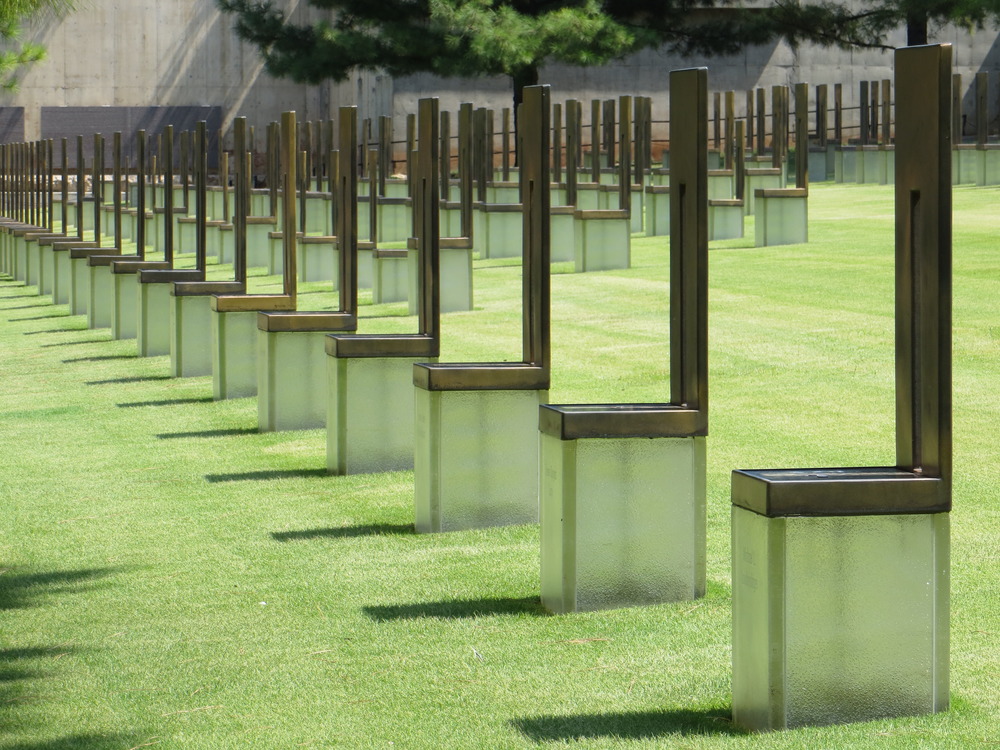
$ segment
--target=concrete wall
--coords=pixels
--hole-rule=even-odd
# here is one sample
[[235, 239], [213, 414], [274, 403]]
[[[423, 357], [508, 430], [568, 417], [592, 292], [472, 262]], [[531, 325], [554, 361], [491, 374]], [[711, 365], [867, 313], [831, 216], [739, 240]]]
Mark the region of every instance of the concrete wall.
[[[574, 99], [611, 98], [623, 93], [652, 97], [654, 121], [668, 120], [668, 72], [674, 69], [699, 66], [709, 67], [709, 86], [712, 91], [735, 90], [737, 116], [745, 113], [745, 89], [806, 82], [811, 85], [830, 84], [829, 107], [833, 106], [833, 84], [842, 83], [844, 107], [858, 108], [859, 82], [893, 78], [891, 50], [842, 50], [803, 45], [795, 50], [783, 41], [764, 47], [754, 47], [738, 55], [684, 58], [659, 50], [648, 50], [599, 68], [578, 68], [562, 65], [545, 66], [540, 73], [540, 81], [553, 86], [553, 102]], [[963, 75], [963, 109], [967, 122], [966, 134], [972, 135], [975, 121], [974, 75], [983, 70], [990, 71], [990, 111], [991, 133], [1000, 132], [1000, 35], [995, 31], [968, 32], [951, 26], [936, 30], [932, 41], [954, 44], [955, 72]], [[443, 79], [428, 75], [416, 75], [394, 80], [394, 114], [400, 116], [415, 109], [417, 98], [430, 95], [440, 95], [442, 109], [455, 110], [463, 100], [498, 109], [512, 106], [512, 91], [508, 79]], [[845, 112], [845, 127], [857, 128], [857, 111]], [[888, 41], [890, 45], [904, 45], [905, 37], [901, 30]], [[589, 120], [589, 106], [584, 106], [584, 121]]]
[[[239, 41], [232, 30], [232, 18], [222, 16], [212, 0], [92, 0], [65, 18], [44, 17], [29, 27], [27, 37], [48, 46], [49, 58], [26, 71], [18, 94], [0, 94], [0, 107], [23, 107], [24, 138], [37, 139], [45, 130], [41, 122], [44, 107], [220, 107], [225, 128], [235, 115], [245, 115], [258, 130], [288, 109], [295, 109], [301, 120], [329, 118], [339, 105], [358, 104], [361, 118], [395, 114], [396, 140], [404, 137], [406, 113], [415, 111], [417, 98], [434, 94], [442, 97], [442, 109], [455, 111], [462, 100], [499, 109], [510, 105], [511, 93], [507, 79], [442, 79], [423, 74], [393, 80], [388, 76], [361, 72], [345, 82], [308, 86], [267, 76], [255, 49]], [[712, 90], [735, 90], [798, 82], [844, 84], [844, 106], [856, 106], [858, 81], [892, 78], [890, 51], [841, 51], [804, 46], [796, 51], [780, 43], [730, 56], [710, 59], [684, 59], [659, 51], [646, 51], [601, 68], [579, 69], [555, 64], [542, 69], [542, 81], [553, 85], [553, 100], [607, 98], [624, 93], [652, 96], [655, 120], [667, 120], [667, 72], [673, 68], [708, 65]], [[1000, 111], [1000, 43], [996, 31], [969, 32], [947, 27], [933, 34], [936, 41], [951, 41], [956, 47], [956, 72], [962, 73], [964, 86], [971, 86], [975, 72], [988, 69], [993, 77], [990, 95], [991, 118], [996, 132]], [[296, 19], [308, 18], [316, 12], [302, 0], [279, 0]], [[970, 127], [975, 123], [975, 100], [971, 91], [965, 95], [963, 109]], [[744, 97], [737, 94], [737, 111], [742, 114]], [[900, 33], [891, 43], [903, 43]]]

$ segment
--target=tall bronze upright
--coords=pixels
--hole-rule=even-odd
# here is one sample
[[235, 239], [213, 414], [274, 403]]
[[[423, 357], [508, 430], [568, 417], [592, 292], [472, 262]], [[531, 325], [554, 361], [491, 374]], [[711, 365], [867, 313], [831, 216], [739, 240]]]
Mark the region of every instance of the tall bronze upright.
[[539, 408], [540, 451], [541, 593], [543, 605], [556, 613], [650, 604], [702, 596], [705, 590], [705, 438], [708, 428], [707, 260], [708, 256], [708, 93], [706, 68], [670, 72], [671, 147], [670, 318], [669, 402], [597, 404], [543, 405]]
[[860, 721], [944, 711], [949, 705], [949, 520], [952, 461], [951, 358], [951, 45], [930, 45], [896, 50], [895, 303], [896, 464], [888, 467], [740, 470], [732, 475], [733, 653], [733, 719], [738, 726], [759, 730]]

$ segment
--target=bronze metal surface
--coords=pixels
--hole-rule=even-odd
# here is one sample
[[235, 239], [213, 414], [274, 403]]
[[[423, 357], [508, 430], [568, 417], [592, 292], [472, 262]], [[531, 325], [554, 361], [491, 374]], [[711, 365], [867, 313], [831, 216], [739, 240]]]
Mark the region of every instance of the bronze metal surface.
[[175, 282], [171, 293], [175, 296], [200, 296], [211, 295], [240, 294], [245, 291], [245, 284], [232, 280], [220, 280], [216, 281], [202, 280], [195, 281], [183, 281]]
[[541, 407], [539, 411], [539, 428], [541, 432], [564, 440], [572, 440], [584, 438], [671, 437], [693, 437], [707, 434], [707, 424], [698, 410], [670, 404], [627, 404], [593, 404], [551, 405]]
[[794, 86], [795, 118], [796, 175], [796, 187], [805, 190], [808, 186], [808, 170], [809, 148], [808, 125], [808, 85], [804, 83], [799, 83]]
[[172, 283], [178, 281], [201, 281], [201, 273], [196, 269], [185, 269], [169, 268], [164, 270], [154, 269], [143, 269], [138, 272], [138, 279], [139, 283]]
[[162, 134], [163, 151], [164, 187], [163, 191], [164, 209], [166, 217], [163, 223], [163, 252], [165, 260], [173, 264], [174, 244], [173, 222], [174, 210], [174, 157], [173, 153], [174, 133], [172, 125], [167, 125]]
[[566, 108], [566, 201], [569, 206], [575, 206], [577, 202], [577, 188], [579, 165], [579, 155], [581, 147], [582, 124], [581, 120], [582, 104], [577, 100], [567, 100]]
[[601, 150], [599, 136], [599, 132], [601, 117], [601, 104], [599, 99], [593, 99], [591, 103], [590, 143], [591, 155], [591, 182], [596, 183], [600, 183], [601, 155]]
[[765, 516], [863, 515], [948, 512], [951, 508], [952, 432], [951, 361], [951, 45], [929, 45], [896, 50], [896, 104], [897, 110], [895, 196], [896, 236], [896, 338], [896, 467], [751, 470], [735, 471], [732, 476], [732, 503]]
[[574, 214], [575, 218], [587, 220], [618, 220], [628, 218], [628, 212], [620, 209], [575, 209]]
[[451, 363], [445, 364], [423, 363], [414, 365], [414, 382], [417, 387], [433, 390], [548, 389], [550, 375], [550, 158], [550, 92], [548, 86], [533, 86], [524, 88], [524, 103], [519, 120], [520, 142], [520, 172], [522, 179], [523, 218], [522, 243], [522, 361], [517, 363]]
[[146, 247], [146, 222], [145, 217], [146, 213], [147, 183], [147, 136], [145, 130], [139, 130], [136, 135], [137, 183], [137, 194], [136, 207], [138, 216], [136, 223], [135, 241], [136, 245], [136, 254], [144, 259]]
[[843, 85], [839, 83], [834, 84], [834, 142], [836, 146], [840, 146], [844, 144], [843, 133]]
[[631, 195], [632, 143], [631, 139], [632, 123], [632, 98], [628, 96], [619, 96], [619, 147], [618, 180], [619, 208], [628, 212], [631, 208]]
[[[362, 334], [334, 335], [328, 337], [326, 344], [327, 354], [340, 357], [436, 357], [439, 349], [440, 323], [439, 258], [440, 239], [439, 154], [440, 143], [439, 132], [440, 119], [438, 98], [420, 100], [418, 107], [418, 149], [413, 160], [414, 172], [411, 177], [413, 200], [414, 226], [417, 241], [418, 283], [418, 330], [417, 334], [381, 335]], [[346, 230], [354, 234], [353, 244], [357, 243], [356, 230]]]
[[137, 255], [135, 256], [118, 256], [110, 263], [110, 269], [113, 274], [134, 274], [147, 269], [155, 270], [170, 269], [170, 264], [165, 261], [153, 261], [145, 260], [141, 257]]
[[962, 141], [962, 123], [963, 119], [962, 114], [962, 77], [960, 73], [954, 73], [952, 77], [952, 140], [953, 146], [958, 146]]
[[816, 86], [816, 113], [815, 117], [816, 125], [816, 133], [818, 145], [822, 148], [826, 148], [828, 140], [828, 88], [827, 84], [821, 84]]
[[329, 356], [349, 358], [404, 357], [412, 358], [423, 357], [430, 358], [438, 356], [439, 342], [430, 336], [416, 334], [385, 334], [351, 335], [343, 336], [332, 334], [325, 339], [325, 349]]
[[277, 312], [259, 311], [257, 322], [259, 330], [271, 332], [305, 332], [328, 331], [352, 331], [356, 329], [357, 323], [355, 318], [338, 312], [300, 311], [281, 311]]
[[462, 103], [459, 110], [458, 133], [458, 155], [459, 199], [462, 206], [460, 217], [461, 232], [463, 236], [473, 238], [473, 188], [472, 153], [473, 108], [471, 103]]
[[808, 190], [804, 188], [772, 188], [766, 189], [758, 188], [754, 190], [755, 198], [790, 197], [808, 197]]
[[984, 71], [978, 71], [975, 76], [976, 125], [976, 143], [980, 146], [985, 145], [988, 137], [989, 121], [989, 100], [988, 96], [989, 88], [988, 72]]
[[708, 434], [708, 349], [707, 332], [708, 250], [707, 125], [708, 95], [707, 68], [674, 71], [670, 73], [671, 146], [670, 227], [670, 403], [648, 404], [544, 405], [540, 407], [540, 430], [564, 439], [587, 437], [683, 437]]
[[295, 301], [297, 293], [297, 266], [296, 233], [288, 229], [296, 227], [296, 189], [297, 181], [296, 114], [291, 111], [282, 112], [281, 127], [282, 207], [282, 226], [285, 230], [282, 240], [283, 258], [283, 292]]
[[725, 92], [724, 101], [724, 165], [726, 169], [733, 169], [734, 165], [736, 144], [735, 140], [735, 92], [730, 90]]
[[944, 480], [888, 467], [868, 467], [864, 468], [740, 470], [732, 473], [732, 500], [735, 505], [768, 517], [865, 515], [945, 512], [950, 509], [949, 493]]
[[861, 145], [868, 145], [870, 141], [870, 106], [869, 81], [859, 81], [859, 103], [860, 111], [859, 115], [860, 119], [859, 128], [859, 141]]
[[295, 304], [293, 300], [286, 295], [241, 295], [219, 295], [211, 297], [210, 304], [212, 310], [220, 313], [237, 312], [257, 312], [266, 310], [281, 311], [294, 310]]
[[882, 104], [882, 142], [883, 146], [888, 146], [891, 142], [891, 82], [888, 78], [882, 81]]
[[934, 45], [901, 49], [896, 52], [897, 113], [895, 175], [896, 241], [896, 382], [897, 466], [925, 475], [942, 477], [950, 488], [952, 459], [951, 286], [952, 239], [951, 182], [951, 45]]
[[735, 148], [734, 171], [734, 192], [735, 198], [739, 201], [744, 200], [746, 173], [746, 168], [744, 139], [744, 130], [745, 124], [743, 120], [737, 120], [735, 124]]

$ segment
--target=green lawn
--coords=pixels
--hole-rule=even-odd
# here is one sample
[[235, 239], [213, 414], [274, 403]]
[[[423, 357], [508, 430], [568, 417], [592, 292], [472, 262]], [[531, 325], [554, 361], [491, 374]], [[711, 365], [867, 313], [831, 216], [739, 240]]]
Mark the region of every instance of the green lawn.
[[[513, 748], [538, 746], [725, 748], [942, 748], [1000, 746], [1000, 489], [995, 468], [1000, 460], [1000, 188], [956, 188], [954, 303], [955, 496], [952, 518], [952, 710], [946, 714], [762, 735], [743, 734], [730, 724], [730, 471], [736, 468], [893, 464], [894, 460], [892, 187], [814, 185], [810, 193], [810, 244], [756, 249], [749, 221], [746, 240], [712, 244], [710, 280], [711, 411], [708, 444], [708, 596], [696, 602], [550, 617], [538, 605], [538, 528], [529, 526], [417, 537], [412, 531], [413, 473], [326, 477], [324, 437], [321, 431], [257, 434], [255, 400], [213, 402], [210, 378], [169, 379], [167, 357], [137, 359], [135, 341], [116, 341], [16, 282], [0, 283], [0, 746], [19, 750], [169, 748]], [[557, 263], [552, 280], [553, 402], [667, 400], [668, 241], [633, 237], [633, 268], [579, 276]], [[520, 357], [520, 275], [513, 262], [476, 262], [476, 311], [445, 316], [442, 362]], [[361, 332], [415, 330], [402, 305], [364, 305]], [[303, 289], [302, 308], [322, 309], [333, 301], [316, 286]]]

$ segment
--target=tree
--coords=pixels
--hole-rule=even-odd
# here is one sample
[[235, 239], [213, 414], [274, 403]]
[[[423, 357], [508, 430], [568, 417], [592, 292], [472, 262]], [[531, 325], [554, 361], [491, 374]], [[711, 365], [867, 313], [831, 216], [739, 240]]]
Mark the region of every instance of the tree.
[[30, 42], [21, 42], [24, 22], [45, 12], [63, 13], [72, 10], [72, 0], [0, 0], [0, 89], [12, 92], [17, 90], [18, 84], [17, 74], [25, 66], [44, 59], [47, 50], [41, 45]]
[[271, 74], [313, 84], [325, 79], [344, 80], [353, 69], [383, 70], [396, 77], [423, 71], [445, 76], [508, 75], [513, 82], [515, 106], [520, 100], [522, 87], [537, 83], [540, 67], [549, 60], [583, 66], [599, 65], [646, 48], [661, 47], [680, 53], [726, 54], [782, 37], [794, 45], [807, 41], [829, 46], [886, 48], [885, 37], [904, 23], [918, 34], [920, 21], [945, 21], [957, 19], [982, 25], [987, 19], [1000, 17], [1000, 0], [880, 0], [874, 3], [780, 0], [763, 7], [745, 8], [727, 0], [307, 0], [328, 15], [312, 24], [293, 23], [269, 0], [216, 0], [224, 11], [235, 15], [237, 35], [258, 47]]

